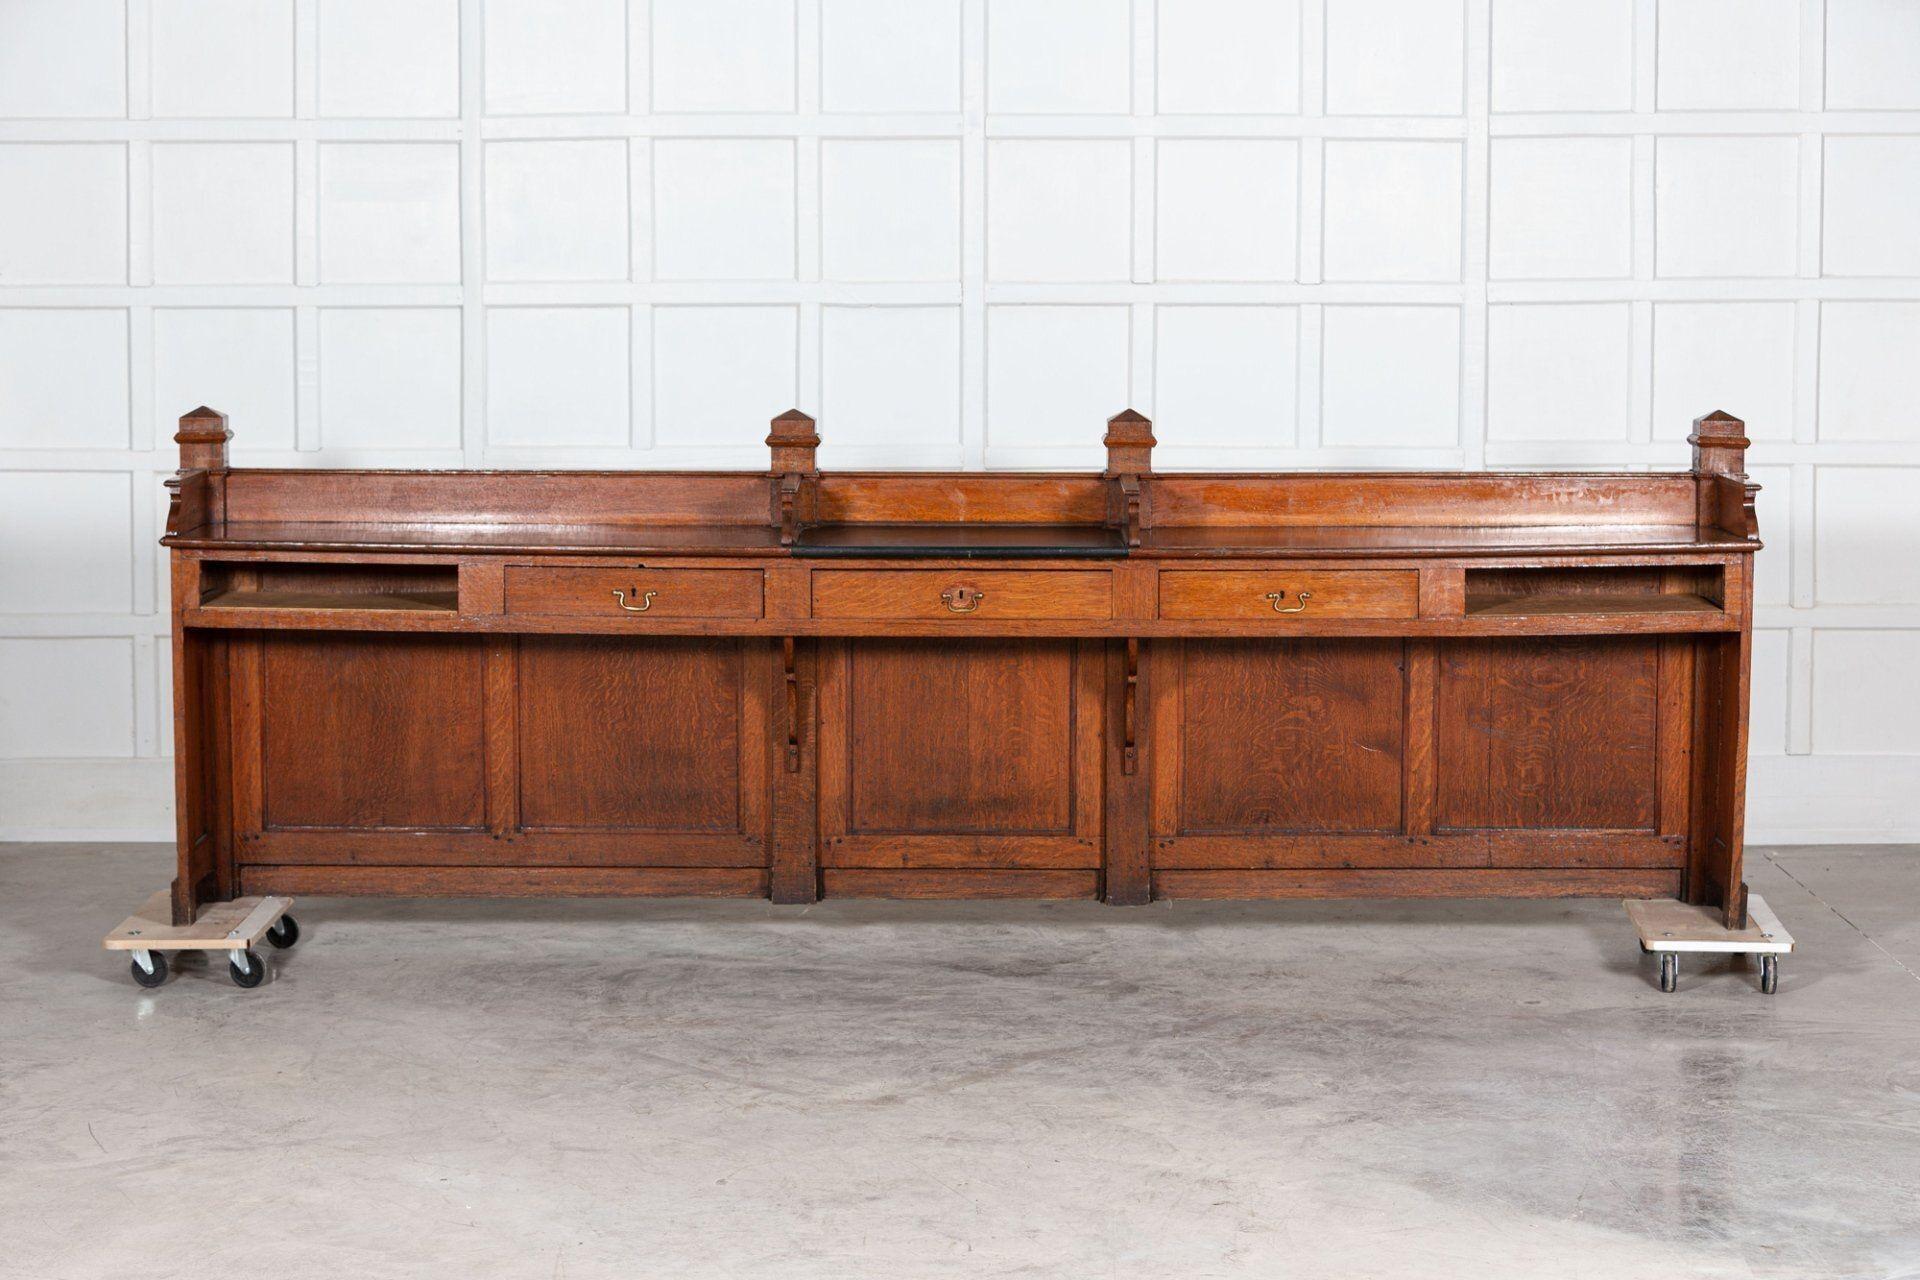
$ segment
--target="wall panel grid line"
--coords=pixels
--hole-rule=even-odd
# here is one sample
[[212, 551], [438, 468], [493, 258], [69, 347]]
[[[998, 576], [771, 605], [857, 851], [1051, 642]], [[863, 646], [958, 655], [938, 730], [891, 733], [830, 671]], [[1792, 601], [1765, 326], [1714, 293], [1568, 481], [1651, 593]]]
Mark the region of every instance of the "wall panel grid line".
[[[201, 401], [231, 413], [242, 463], [266, 465], [757, 467], [767, 418], [793, 404], [821, 417], [828, 466], [979, 467], [1095, 465], [1100, 420], [1127, 403], [1153, 416], [1169, 468], [1683, 466], [1688, 418], [1721, 407], [1748, 419], [1766, 539], [1756, 592], [1756, 757], [1885, 756], [1906, 791], [1920, 774], [1920, 525], [1909, 499], [1920, 479], [1920, 238], [1920, 9], [1872, 0], [1617, 0], [1573, 7], [1500, 0], [586, 0], [559, 7], [524, 0], [265, 0], [249, 5], [17, 0], [0, 8], [0, 713], [15, 724], [54, 694], [81, 710], [60, 744], [0, 734], [0, 794], [47, 755], [155, 762], [166, 748], [166, 561], [155, 549], [174, 417]], [[98, 829], [162, 828], [156, 812]]]

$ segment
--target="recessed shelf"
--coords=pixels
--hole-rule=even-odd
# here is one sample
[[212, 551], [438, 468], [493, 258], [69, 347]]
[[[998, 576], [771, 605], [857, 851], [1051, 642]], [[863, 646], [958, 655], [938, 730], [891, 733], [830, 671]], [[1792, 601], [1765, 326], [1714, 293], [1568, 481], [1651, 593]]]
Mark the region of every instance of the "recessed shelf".
[[1722, 613], [1720, 605], [1699, 595], [1678, 593], [1629, 593], [1623, 594], [1527, 595], [1468, 594], [1463, 614], [1468, 617], [1507, 616], [1546, 616]]
[[458, 613], [458, 590], [434, 590], [403, 593], [340, 592], [273, 590], [228, 590], [202, 600], [202, 608], [271, 610], [389, 611]]
[[458, 613], [458, 566], [453, 564], [361, 564], [331, 561], [210, 562], [203, 565], [200, 607], [216, 609]]

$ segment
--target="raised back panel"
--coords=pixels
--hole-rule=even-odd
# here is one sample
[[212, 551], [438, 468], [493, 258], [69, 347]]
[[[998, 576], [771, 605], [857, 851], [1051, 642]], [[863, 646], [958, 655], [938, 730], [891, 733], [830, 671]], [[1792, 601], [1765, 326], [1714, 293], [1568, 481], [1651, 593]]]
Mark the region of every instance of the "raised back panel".
[[731, 639], [631, 639], [594, 637], [526, 637], [519, 652], [519, 818], [525, 830], [616, 829], [717, 833], [742, 831], [743, 642]]
[[1657, 638], [1540, 637], [1523, 639], [1451, 641], [1441, 646], [1439, 667], [1436, 826], [1451, 830], [1543, 828], [1653, 830], [1658, 822], [1659, 795], [1656, 762], [1659, 690]]
[[1698, 489], [1692, 474], [1571, 474], [1375, 473], [1260, 475], [1155, 475], [1146, 481], [1150, 523], [1156, 526], [1391, 526], [1398, 527], [1644, 525], [1694, 525]]
[[828, 473], [820, 477], [818, 516], [823, 523], [846, 523], [1100, 524], [1106, 519], [1108, 486], [1098, 475], [1063, 475], [927, 473]]
[[480, 829], [485, 820], [482, 708], [482, 650], [477, 639], [405, 635], [273, 632], [261, 636], [259, 715], [262, 818], [264, 829], [325, 828]]
[[1400, 640], [1302, 640], [1188, 641], [1181, 645], [1178, 822], [1179, 834], [1393, 831], [1400, 829], [1404, 730], [1404, 646]]
[[766, 477], [744, 473], [653, 472], [445, 472], [244, 470], [231, 471], [226, 478], [225, 518], [230, 522], [565, 525], [578, 524], [683, 526], [769, 523], [769, 486]]

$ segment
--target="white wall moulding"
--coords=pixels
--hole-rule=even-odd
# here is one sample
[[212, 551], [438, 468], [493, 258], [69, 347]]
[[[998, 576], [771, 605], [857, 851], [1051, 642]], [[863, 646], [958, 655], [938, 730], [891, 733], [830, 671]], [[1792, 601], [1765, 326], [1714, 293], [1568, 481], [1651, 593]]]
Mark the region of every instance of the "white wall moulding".
[[1166, 467], [1684, 466], [1690, 418], [1723, 407], [1747, 420], [1767, 546], [1757, 570], [1752, 833], [1757, 840], [1918, 837], [1920, 686], [1920, 360], [1920, 6], [1904, 0], [1445, 0], [323, 0], [8, 0], [0, 5], [0, 835], [164, 835], [168, 800], [166, 569], [156, 547], [173, 419], [203, 401], [231, 413], [239, 459], [264, 466], [755, 466], [769, 417], [795, 405], [822, 418], [836, 467], [1099, 466], [1087, 427], [1128, 403], [1155, 417]]

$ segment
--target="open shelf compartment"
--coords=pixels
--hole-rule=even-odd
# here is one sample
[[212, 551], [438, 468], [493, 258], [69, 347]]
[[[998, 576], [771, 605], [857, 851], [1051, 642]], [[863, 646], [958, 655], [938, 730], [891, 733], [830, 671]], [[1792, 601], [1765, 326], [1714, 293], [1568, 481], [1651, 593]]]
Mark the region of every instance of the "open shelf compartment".
[[208, 562], [203, 568], [201, 606], [207, 608], [276, 610], [293, 609], [458, 613], [458, 565], [379, 565], [287, 562], [243, 563]]
[[1466, 617], [1612, 615], [1695, 613], [1716, 614], [1724, 612], [1724, 575], [1719, 565], [1688, 566], [1525, 568], [1468, 568], [1465, 575], [1465, 612]]

